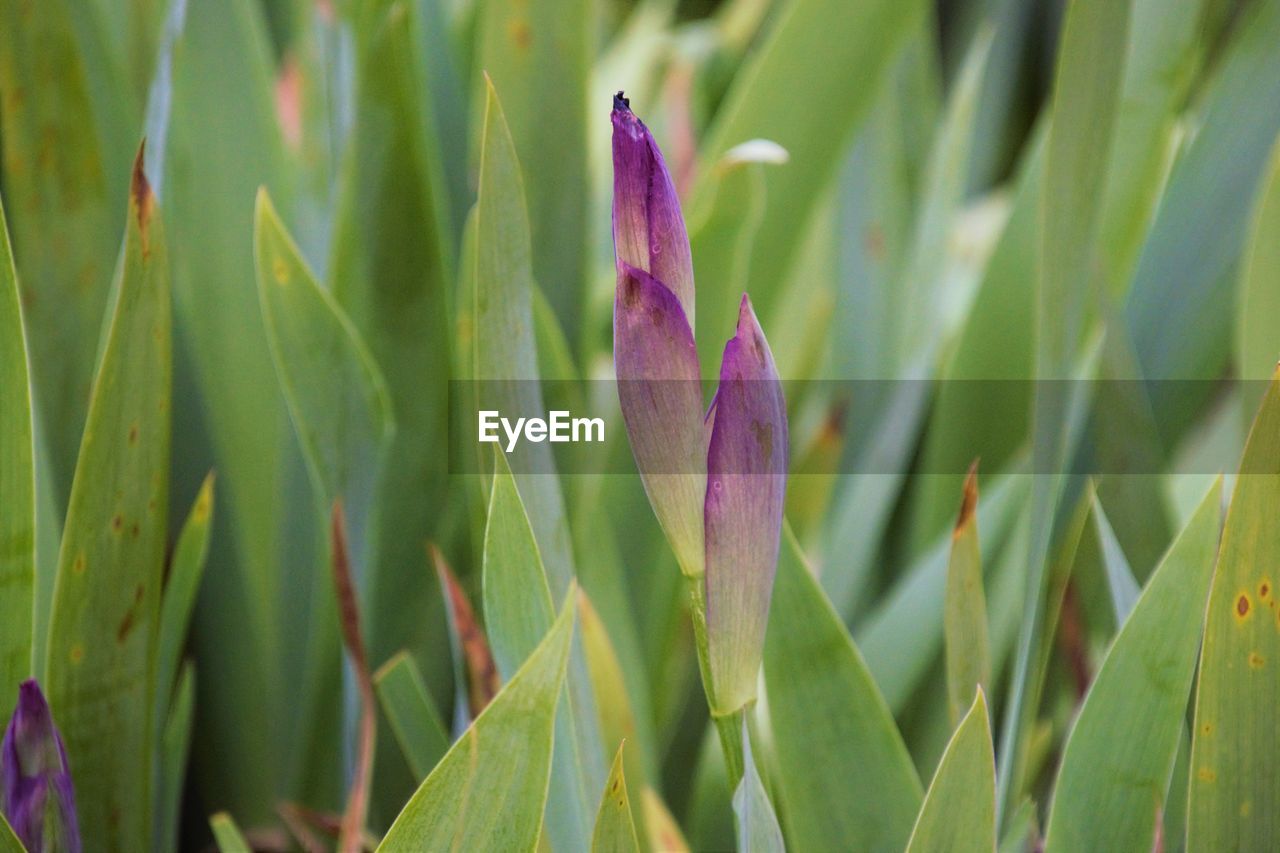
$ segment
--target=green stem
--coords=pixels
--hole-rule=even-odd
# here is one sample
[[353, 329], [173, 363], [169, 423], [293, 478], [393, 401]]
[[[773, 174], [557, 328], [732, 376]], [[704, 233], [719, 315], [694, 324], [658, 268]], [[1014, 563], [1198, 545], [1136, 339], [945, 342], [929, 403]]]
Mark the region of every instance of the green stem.
[[690, 607], [700, 672], [704, 689], [712, 719], [716, 726], [724, 755], [730, 791], [735, 791], [744, 773], [742, 733], [742, 722], [750, 706], [745, 706], [724, 714], [717, 711], [710, 671], [706, 621], [706, 606], [703, 576], [686, 576], [690, 597]]

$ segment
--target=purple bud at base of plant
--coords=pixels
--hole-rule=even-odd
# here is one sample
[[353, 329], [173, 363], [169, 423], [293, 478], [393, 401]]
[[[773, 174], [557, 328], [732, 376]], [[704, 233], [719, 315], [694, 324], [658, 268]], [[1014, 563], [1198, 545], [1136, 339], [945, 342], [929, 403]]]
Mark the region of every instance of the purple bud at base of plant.
[[620, 262], [614, 312], [614, 354], [620, 406], [635, 460], [651, 504], [685, 574], [698, 577], [703, 567], [703, 505], [706, 489], [706, 450], [699, 365], [692, 330], [677, 297], [664, 283], [626, 263]]
[[614, 99], [612, 148], [614, 170], [613, 225], [616, 260], [620, 269], [625, 264], [646, 272], [667, 286], [676, 296], [692, 329], [694, 321], [694, 277], [689, 240], [677, 192], [660, 150], [648, 129], [630, 109], [628, 101], [619, 93]]
[[0, 745], [0, 808], [13, 829], [28, 850], [67, 853], [79, 853], [81, 848], [72, 782], [62, 739], [55, 725], [48, 705], [36, 681], [32, 679], [20, 685], [18, 702]]
[[754, 699], [779, 548], [787, 478], [789, 440], [786, 407], [774, 360], [747, 296], [742, 299], [736, 334], [725, 347], [713, 414], [714, 419], [707, 457], [708, 483], [705, 501], [706, 605], [708, 653], [716, 714], [732, 713]]

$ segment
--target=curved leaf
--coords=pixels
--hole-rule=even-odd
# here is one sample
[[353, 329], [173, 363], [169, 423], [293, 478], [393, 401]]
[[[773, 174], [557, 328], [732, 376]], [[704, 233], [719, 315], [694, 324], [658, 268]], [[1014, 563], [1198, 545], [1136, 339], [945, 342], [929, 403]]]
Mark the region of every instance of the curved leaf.
[[154, 666], [167, 527], [171, 394], [169, 271], [162, 224], [142, 168], [140, 151], [130, 196], [122, 260], [115, 285], [116, 300], [93, 391], [60, 550], [50, 627], [46, 680], [51, 708], [55, 708], [75, 775], [77, 807], [83, 836], [111, 849], [149, 850], [152, 827]]
[[378, 847], [378, 851], [461, 850], [497, 849], [531, 851], [537, 846], [549, 779], [555, 712], [565, 673], [573, 630], [573, 600], [563, 607], [553, 626], [521, 668], [452, 747], [405, 806]]
[[927, 853], [933, 851], [952, 853], [992, 853], [996, 845], [995, 809], [995, 774], [994, 753], [985, 695], [979, 686], [971, 706], [957, 727], [943, 755], [925, 798], [907, 848], [907, 853]]
[[1272, 850], [1280, 848], [1280, 776], [1274, 772], [1274, 757], [1280, 753], [1280, 716], [1276, 712], [1276, 697], [1280, 695], [1280, 600], [1276, 588], [1280, 555], [1280, 472], [1280, 374], [1275, 374], [1250, 431], [1224, 527], [1208, 605], [1200, 663], [1192, 746], [1187, 848], [1192, 852], [1224, 850]]
[[794, 849], [893, 850], [905, 845], [922, 798], [919, 780], [894, 721], [859, 652], [809, 570], [789, 528], [784, 533], [765, 647], [764, 666], [769, 708], [787, 838]]
[[1191, 685], [1218, 537], [1220, 489], [1209, 492], [1154, 574], [1124, 623], [1090, 689], [1067, 742], [1059, 773], [1047, 830], [1045, 851], [1103, 849], [1150, 850], [1177, 753]]

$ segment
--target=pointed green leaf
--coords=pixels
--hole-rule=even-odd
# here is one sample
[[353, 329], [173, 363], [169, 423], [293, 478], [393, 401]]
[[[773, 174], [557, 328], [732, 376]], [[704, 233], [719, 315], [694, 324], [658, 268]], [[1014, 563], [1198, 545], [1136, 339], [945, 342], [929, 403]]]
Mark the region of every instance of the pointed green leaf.
[[1104, 849], [1152, 849], [1154, 831], [1163, 808], [1186, 713], [1218, 537], [1220, 488], [1212, 488], [1158, 567], [1122, 627], [1092, 685], [1069, 736], [1058, 775], [1046, 838], [1046, 851]]
[[785, 846], [780, 826], [772, 804], [762, 782], [752, 751], [746, 716], [742, 720], [743, 767], [744, 771], [733, 797], [733, 806], [736, 817], [736, 831], [739, 849], [747, 853], [783, 853]]
[[[768, 203], [749, 265], [752, 295], [773, 290], [784, 277], [827, 185], [835, 173], [852, 134], [869, 111], [879, 85], [925, 4], [916, 1], [875, 0], [851, 6], [841, 0], [815, 0], [789, 4], [777, 14], [771, 31], [734, 80], [700, 154], [705, 173], [734, 145], [760, 137], [780, 143], [792, 156], [789, 165], [766, 173]], [[695, 189], [690, 210], [699, 213], [710, 200], [711, 181], [705, 178]]]
[[[587, 140], [588, 116], [607, 119], [609, 102], [588, 104], [587, 82], [593, 39], [592, 0], [563, 0], [553, 3], [526, 3], [521, 0], [484, 0], [478, 3], [478, 36], [476, 69], [484, 71], [503, 96], [514, 144], [513, 152], [525, 166], [532, 237], [532, 270], [565, 329], [576, 331], [586, 327], [583, 321], [587, 273], [586, 240], [588, 177]], [[477, 78], [472, 89], [478, 96], [485, 85]], [[475, 107], [478, 112], [484, 98], [476, 96]]]
[[951, 725], [956, 726], [965, 712], [966, 704], [976, 688], [989, 689], [991, 670], [986, 601], [983, 589], [982, 571], [976, 514], [978, 499], [976, 469], [972, 469], [965, 483], [961, 507], [952, 538], [944, 601], [944, 625], [948, 702]]
[[[603, 749], [608, 749], [610, 745], [625, 742], [628, 746], [625, 755], [626, 774], [632, 790], [642, 790], [647, 783], [647, 775], [639, 741], [636, 716], [633, 710], [621, 664], [609, 635], [599, 613], [583, 588], [578, 595], [578, 616], [584, 654], [597, 705]], [[646, 836], [642, 826], [636, 830], [643, 843]]]
[[231, 816], [224, 812], [213, 814], [210, 819], [210, 827], [214, 836], [214, 841], [220, 853], [252, 853], [252, 849], [247, 840]]
[[378, 851], [461, 850], [496, 849], [532, 851], [538, 842], [549, 777], [556, 706], [564, 678], [573, 631], [573, 606], [571, 601], [564, 606], [546, 636], [514, 676], [452, 747], [416, 792], [393, 823]]
[[1095, 530], [1099, 543], [1104, 570], [1116, 620], [1116, 625], [1122, 625], [1126, 621], [1141, 593], [1132, 571], [1100, 502], [1095, 496], [1092, 512]]
[[1221, 850], [1272, 850], [1280, 848], [1280, 776], [1274, 772], [1274, 757], [1280, 753], [1280, 714], [1276, 714], [1276, 700], [1280, 693], [1280, 599], [1276, 587], [1280, 553], [1280, 451], [1280, 376], [1274, 375], [1249, 434], [1227, 515], [1210, 593], [1200, 663], [1193, 736], [1187, 846], [1192, 853]]
[[854, 850], [898, 850], [906, 843], [922, 798], [921, 785], [891, 714], [842, 623], [809, 570], [789, 528], [784, 533], [765, 646], [764, 667], [774, 746], [778, 764], [782, 809], [787, 818], [787, 837], [791, 847], [801, 850], [835, 847]]
[[4, 210], [0, 204], [0, 685], [9, 690], [32, 673], [32, 642], [35, 578], [35, 477], [30, 384], [22, 312]]
[[[1270, 376], [1280, 358], [1280, 140], [1278, 138], [1271, 155], [1269, 168], [1260, 186], [1252, 220], [1252, 229], [1243, 259], [1238, 312], [1238, 329], [1236, 351], [1239, 374], [1243, 380], [1263, 380]], [[1253, 382], [1245, 387], [1245, 401], [1251, 412], [1262, 396], [1261, 382]]]
[[[538, 377], [534, 313], [535, 286], [532, 271], [529, 218], [526, 214], [524, 184], [511, 133], [492, 82], [486, 85], [485, 121], [482, 139], [478, 200], [476, 204], [473, 375], [479, 381], [478, 408], [530, 415], [546, 411]], [[523, 442], [512, 450], [511, 461], [522, 494], [527, 495], [526, 505], [548, 573], [548, 580], [556, 601], [560, 601], [574, 570], [562, 492], [555, 471], [550, 444]]]
[[[197, 660], [201, 736], [193, 740], [193, 761], [205, 796], [254, 825], [276, 818], [272, 804], [289, 769], [293, 745], [317, 754], [293, 711], [302, 692], [303, 654], [310, 631], [309, 608], [297, 607], [299, 580], [316, 575], [318, 528], [308, 536], [304, 472], [274, 371], [256, 291], [253, 248], [254, 192], [265, 184], [286, 210], [286, 165], [273, 96], [274, 64], [261, 5], [249, 0], [215, 3], [188, 2], [185, 26], [173, 52], [173, 96], [164, 185], [166, 226], [171, 226], [175, 328], [178, 350], [175, 415], [174, 492], [185, 502], [211, 468], [218, 470], [219, 510], [198, 605], [193, 612], [193, 647]], [[300, 533], [286, 544], [285, 531]]]
[[369, 539], [377, 544], [368, 565], [365, 592], [369, 652], [378, 661], [405, 647], [416, 656], [429, 683], [441, 684], [447, 676], [444, 657], [433, 652], [445, 645], [444, 620], [422, 617], [437, 602], [438, 586], [404, 569], [420, 563], [422, 542], [442, 539], [450, 515], [444, 508], [450, 488], [448, 442], [452, 349], [450, 295], [455, 281], [452, 228], [449, 223], [446, 184], [432, 139], [436, 138], [430, 99], [424, 90], [420, 3], [359, 3], [371, 15], [367, 31], [357, 32], [354, 60], [354, 111], [337, 181], [328, 279], [334, 296], [368, 346], [387, 384], [396, 428], [385, 465], [377, 485], [378, 514]]
[[[509, 679], [531, 652], [552, 621], [554, 607], [539, 550], [514, 478], [501, 451], [494, 451], [497, 469], [493, 482], [484, 545], [483, 590], [485, 621], [498, 669], [504, 679]], [[603, 783], [604, 773], [597, 714], [583, 654], [579, 646], [571, 655], [567, 685], [556, 717], [556, 746], [553, 758], [551, 790], [547, 810], [547, 837], [555, 847], [580, 850], [588, 845], [597, 794]]]
[[205, 560], [207, 556], [214, 508], [214, 475], [209, 473], [184, 524], [174, 549], [169, 572], [162, 594], [157, 652], [156, 677], [157, 719], [164, 720], [173, 701], [180, 661], [185, 644], [191, 615], [204, 571]]
[[76, 799], [82, 835], [111, 848], [149, 850], [151, 830], [154, 662], [167, 527], [171, 394], [169, 271], [162, 225], [138, 158], [131, 191], [122, 259], [115, 285], [116, 300], [93, 390], [60, 552], [51, 619], [46, 683], [76, 776]]
[[48, 447], [57, 503], [66, 500], [85, 416], [123, 223], [121, 199], [126, 196], [130, 150], [136, 142], [132, 104], [100, 52], [90, 20], [77, 27], [77, 19], [89, 17], [79, 4], [63, 0], [35, 3], [5, 0], [0, 6], [0, 75], [0, 96], [4, 104], [4, 185], [11, 221], [13, 245], [25, 300], [25, 320], [40, 418]]
[[958, 725], [943, 755], [925, 798], [907, 848], [908, 853], [969, 853], [992, 853], [996, 844], [995, 809], [995, 774], [994, 753], [985, 695], [979, 687], [971, 706]]
[[171, 705], [167, 707], [163, 730], [161, 734], [158, 759], [156, 818], [153, 849], [163, 851], [178, 850], [181, 811], [195, 709], [195, 665], [189, 662], [182, 667]]
[[386, 386], [360, 335], [332, 296], [318, 284], [263, 188], [258, 194], [255, 215], [255, 249], [258, 292], [266, 331], [282, 389], [294, 423], [319, 504], [326, 508], [341, 499], [352, 524], [351, 539], [355, 560], [364, 562], [365, 527], [369, 524], [374, 489], [385, 448], [394, 428]]
[[627, 745], [623, 741], [619, 746], [609, 775], [607, 779], [596, 818], [591, 845], [592, 853], [637, 853], [640, 849], [629, 800], [624, 765], [624, 751]]
[[[945, 589], [952, 535], [947, 532], [909, 568], [862, 623], [857, 633], [857, 644], [877, 685], [891, 708], [897, 711], [903, 708], [937, 657], [945, 631], [945, 597], [938, 594]], [[1011, 475], [996, 481], [977, 510], [977, 524], [984, 532], [981, 545], [988, 550], [988, 562], [996, 547], [1009, 539], [1026, 497], [1026, 477]]]
[[[1215, 72], [1206, 85], [1196, 133], [1174, 165], [1133, 274], [1124, 315], [1144, 376], [1158, 378], [1207, 379], [1219, 376], [1229, 351], [1233, 300], [1218, 297], [1248, 235], [1250, 210], [1280, 128], [1280, 63], [1275, 62], [1275, 46], [1280, 40], [1280, 3], [1262, 1], [1243, 10]], [[1165, 382], [1153, 399], [1157, 421], [1165, 435], [1178, 435], [1209, 391], [1212, 383]], [[1205, 210], [1214, 210], [1213, 228], [1205, 229]], [[1250, 371], [1251, 378], [1267, 378]]]
[[443, 722], [427, 691], [421, 675], [411, 656], [403, 651], [389, 659], [372, 677], [385, 714], [413, 774], [419, 782], [427, 777], [440, 758], [448, 749], [449, 741]]

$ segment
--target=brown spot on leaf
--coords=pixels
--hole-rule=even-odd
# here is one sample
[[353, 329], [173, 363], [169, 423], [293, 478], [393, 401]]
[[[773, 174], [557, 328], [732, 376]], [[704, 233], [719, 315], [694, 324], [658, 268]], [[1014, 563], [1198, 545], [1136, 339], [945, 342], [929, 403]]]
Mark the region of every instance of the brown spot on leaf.
[[128, 435], [128, 443], [131, 445], [136, 445], [139, 437], [139, 428], [137, 423], [133, 423], [130, 427]]
[[1258, 591], [1259, 593], [1259, 598], [1264, 602], [1268, 600], [1271, 592], [1271, 586], [1269, 580], [1264, 579], [1260, 582]]
[[83, 645], [78, 643], [71, 646], [69, 650], [69, 659], [72, 664], [78, 664], [83, 660], [84, 654], [84, 650]]
[[145, 139], [137, 151], [133, 169], [131, 185], [131, 194], [134, 210], [142, 237], [144, 258], [149, 256], [149, 243], [148, 239], [149, 225], [153, 212], [155, 198], [144, 171]]
[[79, 575], [84, 573], [87, 565], [85, 556], [83, 553], [79, 553], [74, 559], [72, 569], [74, 573]]
[[979, 463], [979, 459], [974, 459], [969, 468], [962, 489], [962, 499], [953, 534], [958, 536], [972, 521], [978, 500], [978, 488], [977, 475]]
[[511, 40], [517, 49], [523, 51], [527, 51], [531, 48], [533, 39], [533, 31], [528, 21], [522, 18], [516, 18], [509, 23], [508, 27]]
[[1265, 664], [1265, 660], [1261, 654], [1256, 651], [1251, 651], [1248, 656], [1248, 663], [1251, 669], [1258, 670], [1262, 669]]
[[111, 525], [113, 532], [119, 533], [123, 527], [123, 520], [122, 515], [116, 514], [111, 521]]
[[1200, 781], [1207, 783], [1212, 783], [1216, 781], [1216, 772], [1209, 768], [1200, 768], [1197, 773], [1197, 776]]
[[141, 584], [135, 587], [134, 599], [129, 609], [125, 614], [117, 630], [117, 642], [123, 644], [136, 623], [137, 616], [145, 594], [145, 588]]
[[1248, 595], [1241, 593], [1236, 602], [1235, 611], [1239, 619], [1245, 618], [1249, 613], [1251, 604]]
[[137, 539], [140, 534], [140, 525], [135, 521], [131, 526], [130, 532], [133, 539]]

